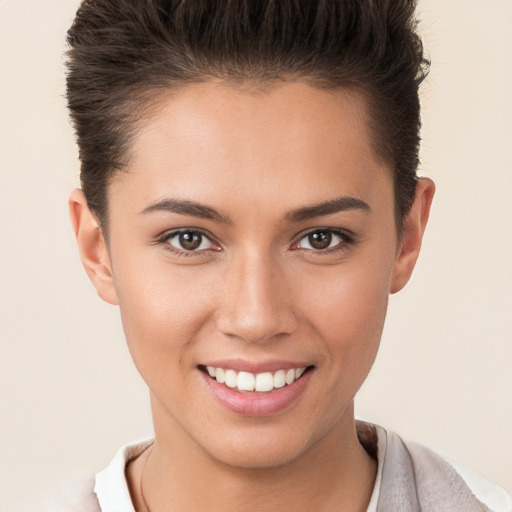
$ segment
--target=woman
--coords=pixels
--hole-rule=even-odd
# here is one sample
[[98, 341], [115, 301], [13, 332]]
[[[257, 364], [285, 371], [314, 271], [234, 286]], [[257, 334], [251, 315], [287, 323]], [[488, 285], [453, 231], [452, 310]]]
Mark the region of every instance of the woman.
[[185, 1], [84, 0], [69, 34], [68, 100], [80, 150], [82, 188], [70, 196], [70, 212], [83, 264], [102, 300], [119, 305], [127, 341], [136, 366], [150, 389], [155, 439], [123, 448], [84, 498], [84, 506], [106, 511], [237, 510], [344, 510], [349, 511], [510, 510], [507, 493], [493, 486], [485, 493], [438, 456], [376, 426], [354, 421], [354, 397], [374, 362], [382, 332], [389, 294], [400, 291], [409, 279], [418, 256], [434, 192], [432, 180], [416, 177], [420, 127], [418, 89], [428, 67], [414, 24], [414, 5], [412, 1], [346, 2]]

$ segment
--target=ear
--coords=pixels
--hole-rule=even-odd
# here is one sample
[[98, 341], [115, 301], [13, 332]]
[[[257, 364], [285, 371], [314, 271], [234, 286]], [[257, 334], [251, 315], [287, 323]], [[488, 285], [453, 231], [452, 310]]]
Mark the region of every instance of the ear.
[[119, 304], [113, 281], [111, 265], [110, 259], [103, 233], [103, 231], [96, 218], [90, 210], [82, 190], [76, 189], [71, 194], [68, 202], [71, 221], [76, 238], [81, 259], [84, 267], [99, 296], [106, 302], [115, 305]]
[[390, 293], [395, 293], [401, 290], [407, 283], [411, 276], [420, 252], [421, 245], [435, 191], [435, 184], [430, 178], [420, 178], [417, 184], [415, 198], [412, 206], [404, 221], [402, 234], [396, 259], [393, 277], [391, 283]]

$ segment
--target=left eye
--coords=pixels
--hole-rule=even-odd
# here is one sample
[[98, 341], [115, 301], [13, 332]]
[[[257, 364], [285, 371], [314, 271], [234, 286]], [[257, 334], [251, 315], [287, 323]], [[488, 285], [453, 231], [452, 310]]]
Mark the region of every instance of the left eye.
[[167, 243], [179, 251], [197, 251], [211, 249], [216, 247], [208, 237], [199, 231], [187, 230], [173, 233], [169, 235], [166, 240]]
[[295, 247], [299, 249], [324, 250], [333, 248], [347, 241], [343, 235], [329, 230], [318, 230], [308, 234], [299, 240]]

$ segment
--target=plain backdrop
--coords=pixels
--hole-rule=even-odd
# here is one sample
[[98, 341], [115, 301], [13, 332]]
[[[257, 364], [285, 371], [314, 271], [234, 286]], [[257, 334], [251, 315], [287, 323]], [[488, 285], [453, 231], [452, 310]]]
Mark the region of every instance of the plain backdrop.
[[[424, 127], [421, 172], [437, 182], [437, 193], [422, 255], [410, 285], [392, 299], [378, 361], [358, 397], [357, 414], [429, 446], [511, 489], [512, 479], [512, 0], [420, 0], [421, 31], [434, 66], [422, 93]], [[65, 34], [78, 4], [77, 0], [0, 0], [0, 487], [0, 511], [36, 510], [39, 499], [75, 479], [94, 474], [108, 463], [120, 445], [152, 434], [147, 392], [130, 359], [124, 340], [117, 308], [100, 302], [81, 267], [67, 215], [67, 195], [79, 183], [77, 153], [64, 104], [63, 55]]]

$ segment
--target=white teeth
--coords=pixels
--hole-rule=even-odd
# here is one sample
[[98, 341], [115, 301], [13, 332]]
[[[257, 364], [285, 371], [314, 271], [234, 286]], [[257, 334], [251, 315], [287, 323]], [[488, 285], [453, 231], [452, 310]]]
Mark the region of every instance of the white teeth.
[[225, 383], [228, 387], [233, 388], [237, 386], [237, 375], [235, 371], [230, 369], [225, 371]]
[[256, 379], [255, 390], [258, 392], [267, 392], [272, 390], [274, 386], [274, 379], [272, 373], [267, 372], [265, 373], [261, 373], [256, 375]]
[[244, 372], [239, 372], [237, 380], [237, 386], [240, 391], [254, 391], [255, 387], [255, 378], [252, 373]]
[[274, 375], [274, 386], [275, 388], [279, 388], [283, 387], [286, 383], [285, 376], [285, 371], [283, 370], [278, 370]]
[[258, 392], [263, 393], [292, 384], [295, 380], [301, 377], [305, 371], [306, 367], [284, 370], [279, 370], [273, 373], [269, 372], [265, 372], [257, 374], [243, 371], [237, 373], [235, 370], [207, 366], [206, 368], [209, 375], [220, 383], [232, 388], [236, 388], [240, 391], [251, 392]]
[[220, 368], [216, 368], [216, 377], [217, 382], [221, 383], [225, 383], [225, 373], [224, 369]]
[[304, 373], [305, 369], [306, 368], [299, 368], [295, 370], [295, 379], [297, 379]]

